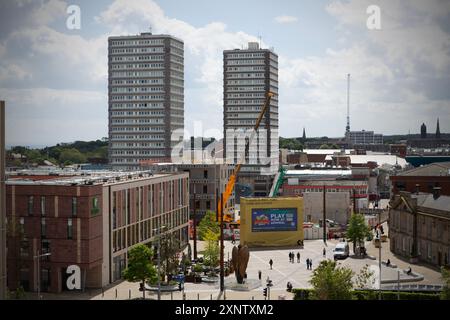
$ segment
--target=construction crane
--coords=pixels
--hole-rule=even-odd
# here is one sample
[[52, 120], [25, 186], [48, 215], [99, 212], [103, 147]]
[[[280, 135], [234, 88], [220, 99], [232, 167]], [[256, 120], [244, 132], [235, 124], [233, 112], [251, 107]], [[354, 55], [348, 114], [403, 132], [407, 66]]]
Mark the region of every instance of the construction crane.
[[287, 170], [281, 166], [279, 171], [274, 178], [274, 181], [271, 189], [269, 195], [269, 197], [277, 197], [278, 195], [279, 190], [281, 186], [285, 175]]
[[[224, 193], [223, 191], [222, 196], [219, 200], [218, 209], [218, 217], [219, 221], [223, 221], [222, 218], [222, 214], [224, 210], [225, 205], [229, 199], [234, 189], [237, 177], [238, 174], [245, 159], [246, 153], [259, 127], [263, 117], [267, 110], [271, 100], [274, 94], [272, 92], [268, 92], [266, 98], [265, 102], [255, 124], [254, 129], [246, 143], [244, 151], [235, 167], [233, 172], [228, 181]], [[230, 215], [227, 215], [227, 220], [230, 220]]]

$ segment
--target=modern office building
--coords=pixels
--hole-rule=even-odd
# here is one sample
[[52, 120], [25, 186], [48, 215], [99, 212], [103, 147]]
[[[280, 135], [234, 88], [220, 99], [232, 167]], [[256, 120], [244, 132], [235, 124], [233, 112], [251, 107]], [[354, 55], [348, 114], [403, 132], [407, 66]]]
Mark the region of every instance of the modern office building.
[[6, 291], [7, 275], [6, 266], [6, 216], [5, 193], [5, 102], [0, 100], [0, 300], [6, 299]]
[[347, 138], [350, 143], [355, 145], [355, 144], [359, 145], [359, 144], [363, 145], [370, 144], [383, 144], [383, 135], [381, 134], [375, 134], [374, 131], [367, 131], [363, 130], [361, 131], [351, 131], [347, 134]]
[[[8, 286], [12, 291], [19, 285], [30, 291], [36, 291], [40, 282], [41, 291], [58, 292], [66, 290], [67, 268], [72, 265], [77, 265], [81, 270], [81, 289], [103, 287], [121, 278], [122, 271], [127, 266], [128, 250], [138, 243], [157, 245], [156, 238], [160, 233], [179, 239], [180, 250], [188, 244], [189, 187], [187, 173], [152, 174], [146, 171], [134, 172], [68, 173], [64, 172], [48, 174], [33, 172], [10, 176], [7, 182], [7, 216], [11, 231], [8, 237]], [[39, 271], [34, 257], [38, 251], [42, 254], [49, 253], [51, 255], [41, 258]]]
[[[149, 160], [170, 161], [173, 146], [183, 140], [182, 131], [184, 127], [184, 45], [182, 41], [168, 35], [154, 35], [150, 33], [142, 33], [134, 36], [114, 36], [108, 38], [108, 59], [109, 79], [108, 83], [109, 105], [109, 161], [113, 169], [134, 170], [139, 169], [141, 160]], [[181, 130], [181, 135], [171, 136], [177, 129]]]
[[[253, 129], [265, 101], [267, 92], [274, 93], [269, 108], [262, 121], [258, 133], [253, 140], [245, 159], [245, 163], [238, 178], [239, 183], [250, 184], [254, 191], [254, 196], [265, 196], [269, 192], [273, 176], [278, 171], [279, 155], [278, 120], [278, 56], [272, 50], [259, 48], [258, 42], [250, 42], [245, 50], [237, 49], [224, 51], [224, 159], [228, 163], [236, 164], [244, 151], [246, 141], [250, 136], [249, 130]], [[258, 183], [262, 190], [257, 190]]]
[[[217, 200], [221, 193], [225, 191], [226, 185], [230, 176], [231, 176], [234, 166], [225, 164], [178, 164], [177, 167], [180, 172], [189, 172], [190, 194], [190, 216], [193, 220], [194, 212], [194, 198], [197, 203], [197, 207], [195, 220], [198, 223], [203, 217], [208, 210], [216, 212]], [[234, 207], [235, 203], [234, 198], [234, 192], [233, 192], [228, 202], [228, 206], [229, 212], [234, 213]]]

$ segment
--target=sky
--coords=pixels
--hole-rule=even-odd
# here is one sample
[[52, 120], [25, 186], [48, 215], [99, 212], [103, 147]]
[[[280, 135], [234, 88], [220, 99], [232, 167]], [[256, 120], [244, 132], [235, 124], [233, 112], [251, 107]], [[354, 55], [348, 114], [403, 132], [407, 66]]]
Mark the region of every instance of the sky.
[[[6, 145], [42, 146], [78, 140], [93, 140], [108, 136], [107, 65], [107, 36], [136, 34], [146, 32], [170, 34], [185, 41], [185, 135], [222, 137], [223, 129], [223, 50], [246, 47], [249, 41], [259, 41], [263, 48], [273, 48], [279, 57], [279, 119], [280, 135], [284, 137], [299, 137], [305, 127], [307, 136], [341, 137], [345, 133], [347, 101], [347, 74], [351, 73], [350, 94], [351, 130], [369, 130], [385, 134], [419, 133], [422, 122], [426, 124], [429, 132], [436, 132], [436, 121], [439, 116], [441, 132], [450, 132], [450, 4], [446, 0], [426, 1], [374, 0], [326, 1], [316, 0], [238, 1], [192, 0], [186, 1], [164, 0], [98, 0], [94, 1], [30, 0], [0, 1], [0, 100], [6, 100]], [[80, 6], [81, 29], [69, 29], [66, 23], [71, 14], [66, 11], [70, 5]], [[375, 16], [368, 8], [371, 4], [379, 7], [379, 28], [369, 28]]]

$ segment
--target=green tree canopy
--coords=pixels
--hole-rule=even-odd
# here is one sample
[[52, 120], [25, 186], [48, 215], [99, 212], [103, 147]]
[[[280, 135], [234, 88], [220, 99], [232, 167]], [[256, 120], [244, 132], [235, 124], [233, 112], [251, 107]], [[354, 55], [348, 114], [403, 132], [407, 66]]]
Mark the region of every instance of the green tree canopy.
[[441, 299], [444, 300], [450, 300], [450, 270], [443, 266], [441, 268], [441, 275], [443, 282], [443, 289], [441, 293]]
[[207, 211], [205, 215], [201, 221], [200, 222], [197, 229], [198, 231], [199, 239], [201, 240], [205, 240], [205, 237], [208, 230], [215, 234], [220, 234], [220, 229], [219, 224], [216, 220], [216, 216], [215, 212], [211, 211]]
[[302, 143], [301, 143], [295, 138], [284, 138], [280, 137], [279, 142], [280, 148], [283, 148], [291, 150], [303, 150], [304, 147]]
[[214, 267], [218, 266], [219, 262], [219, 256], [220, 252], [218, 240], [219, 240], [219, 234], [215, 233], [209, 229], [207, 229], [204, 239], [206, 242], [206, 247], [204, 252], [205, 264], [205, 265], [209, 266]]
[[67, 162], [74, 163], [82, 163], [86, 162], [86, 156], [81, 153], [81, 152], [74, 148], [70, 148], [72, 149], [66, 149], [61, 152], [59, 158], [60, 163], [69, 163]]
[[366, 223], [364, 216], [360, 214], [353, 213], [351, 217], [349, 222], [349, 226], [346, 233], [346, 236], [348, 240], [353, 242], [353, 250], [356, 254], [356, 245], [361, 246], [361, 244], [364, 244], [364, 239], [370, 235], [370, 227]]
[[177, 256], [180, 251], [180, 241], [176, 238], [174, 233], [167, 233], [169, 234], [162, 235], [161, 239], [160, 248], [161, 257], [160, 257], [162, 265], [161, 264], [162, 270], [162, 274], [165, 280], [166, 275], [175, 273], [179, 265], [178, 256]]
[[[129, 251], [128, 265], [122, 274], [125, 280], [132, 282], [141, 282], [143, 289], [145, 288], [145, 282], [155, 283], [157, 280], [157, 271], [155, 267], [152, 262], [153, 254], [152, 250], [147, 246], [142, 244], [138, 244]], [[143, 297], [145, 300], [145, 290], [143, 290]]]
[[350, 268], [337, 266], [336, 262], [329, 260], [323, 260], [314, 271], [312, 278], [310, 282], [313, 286], [312, 298], [319, 300], [347, 300], [351, 299], [353, 285], [352, 280], [353, 272]]

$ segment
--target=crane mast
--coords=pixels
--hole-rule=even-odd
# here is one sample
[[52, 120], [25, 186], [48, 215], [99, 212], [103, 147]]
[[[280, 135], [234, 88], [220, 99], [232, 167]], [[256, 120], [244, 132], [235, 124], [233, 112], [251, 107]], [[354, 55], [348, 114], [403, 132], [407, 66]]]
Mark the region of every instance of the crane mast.
[[266, 98], [265, 102], [255, 124], [254, 129], [251, 134], [245, 145], [244, 151], [241, 155], [235, 167], [233, 172], [228, 181], [224, 193], [223, 191], [222, 196], [219, 200], [218, 211], [218, 217], [219, 221], [223, 221], [221, 219], [224, 209], [224, 207], [231, 195], [233, 191], [236, 182], [237, 176], [245, 159], [246, 153], [259, 127], [263, 117], [267, 110], [271, 100], [274, 94], [272, 92], [268, 92]]

